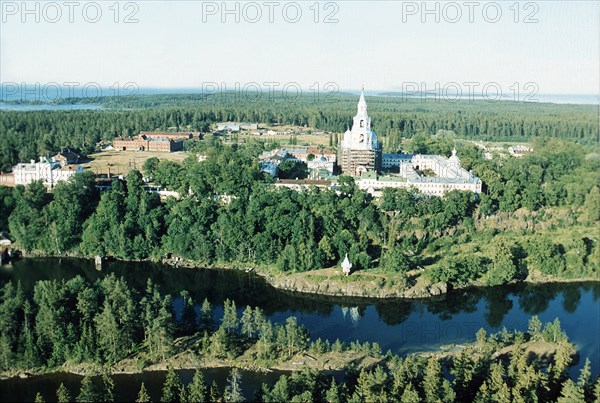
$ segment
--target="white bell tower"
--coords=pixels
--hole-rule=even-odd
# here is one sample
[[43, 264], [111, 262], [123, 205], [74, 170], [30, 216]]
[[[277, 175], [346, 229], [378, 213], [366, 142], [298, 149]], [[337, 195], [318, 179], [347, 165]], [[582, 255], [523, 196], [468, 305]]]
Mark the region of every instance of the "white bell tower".
[[353, 119], [353, 125], [351, 131], [351, 137], [350, 146], [354, 149], [373, 149], [373, 134], [371, 131], [371, 120], [367, 113], [367, 104], [364, 95], [364, 88], [363, 86], [357, 107], [357, 112]]

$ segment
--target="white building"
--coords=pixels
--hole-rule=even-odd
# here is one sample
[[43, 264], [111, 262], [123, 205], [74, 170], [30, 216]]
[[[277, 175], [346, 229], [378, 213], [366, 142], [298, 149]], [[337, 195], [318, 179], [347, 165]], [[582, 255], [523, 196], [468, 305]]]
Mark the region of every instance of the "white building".
[[336, 158], [336, 154], [332, 152], [322, 151], [315, 147], [302, 146], [293, 148], [277, 149], [263, 152], [259, 157], [261, 171], [268, 173], [272, 176], [276, 176], [278, 165], [282, 162], [288, 160], [295, 162], [302, 162], [306, 163], [309, 170], [319, 172], [326, 171], [329, 175], [333, 174]]
[[[371, 120], [367, 113], [367, 106], [363, 91], [361, 93], [352, 127], [346, 131], [340, 144], [338, 161], [343, 174], [353, 176], [357, 187], [377, 197], [381, 196], [384, 188], [414, 188], [427, 195], [443, 196], [446, 192], [454, 190], [470, 191], [476, 193], [482, 192], [482, 181], [462, 167], [455, 148], [449, 158], [437, 155], [391, 154], [381, 154], [381, 145], [371, 127]], [[324, 171], [333, 172], [333, 158], [319, 158], [316, 153], [312, 153], [316, 158], [308, 162], [309, 150], [298, 147], [298, 149], [276, 150], [261, 154], [261, 169], [275, 176], [277, 164], [288, 158], [305, 161], [316, 172]], [[276, 182], [275, 186], [283, 186], [297, 190], [302, 190], [310, 186], [327, 186], [336, 187], [335, 182], [327, 185], [327, 181], [295, 181]], [[381, 168], [392, 173], [380, 175]], [[310, 179], [319, 179], [319, 175], [313, 175]]]
[[219, 131], [223, 131], [236, 132], [240, 131], [240, 126], [239, 124], [229, 123], [221, 123], [217, 125], [217, 130]]
[[390, 169], [395, 167], [399, 167], [403, 163], [410, 162], [414, 155], [412, 154], [392, 154], [384, 153], [382, 155], [381, 168], [385, 170], [386, 169]]
[[[355, 181], [358, 187], [377, 197], [381, 195], [384, 187], [403, 188], [414, 188], [425, 194], [441, 196], [450, 191], [455, 190], [471, 191], [479, 194], [482, 190], [482, 181], [471, 173], [462, 168], [454, 148], [451, 158], [435, 155], [415, 155], [411, 158], [401, 161], [399, 167], [399, 175], [380, 176], [373, 174], [358, 178]], [[428, 176], [422, 171], [430, 171], [434, 176]]]
[[60, 162], [53, 158], [47, 158], [43, 157], [37, 163], [33, 160], [28, 163], [19, 163], [13, 167], [14, 185], [27, 185], [33, 182], [41, 180], [46, 187], [54, 187], [58, 182], [67, 180], [76, 173], [83, 173], [83, 166], [79, 165], [69, 165], [61, 166]]
[[357, 107], [357, 112], [353, 119], [353, 123], [352, 128], [347, 130], [344, 134], [339, 147], [339, 156], [338, 160], [343, 174], [354, 176], [360, 176], [365, 173], [370, 172], [375, 172], [380, 169], [381, 155], [381, 144], [378, 140], [376, 133], [371, 128], [371, 119], [368, 115], [367, 110], [367, 106], [363, 90], [361, 93]]
[[[481, 193], [482, 183], [480, 179], [463, 169], [454, 149], [450, 158], [437, 155], [389, 154], [381, 154], [381, 146], [375, 134], [371, 129], [371, 120], [367, 113], [367, 107], [363, 92], [361, 92], [357, 114], [354, 118], [352, 130], [346, 131], [341, 146], [341, 158], [342, 172], [354, 176], [357, 186], [375, 196], [380, 196], [384, 187], [392, 187], [415, 188], [426, 194], [440, 196], [451, 190], [469, 190], [476, 193]], [[379, 174], [380, 169], [391, 171], [397, 170], [394, 174], [384, 175]]]
[[527, 146], [521, 145], [515, 145], [517, 146], [512, 146], [508, 147], [508, 150], [511, 156], [520, 157], [524, 155], [533, 151], [533, 148]]
[[307, 167], [311, 172], [315, 171], [317, 172], [322, 171], [326, 171], [329, 175], [333, 175], [334, 169], [334, 161], [328, 160], [326, 156], [317, 156], [312, 160], [307, 162]]

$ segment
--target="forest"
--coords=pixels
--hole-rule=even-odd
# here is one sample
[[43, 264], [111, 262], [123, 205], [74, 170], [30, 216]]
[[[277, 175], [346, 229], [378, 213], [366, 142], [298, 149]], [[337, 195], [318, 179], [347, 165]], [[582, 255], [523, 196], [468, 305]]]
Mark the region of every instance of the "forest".
[[[141, 95], [117, 97], [64, 99], [62, 103], [92, 103], [104, 106], [104, 110], [42, 111], [23, 112], [0, 110], [0, 171], [9, 171], [14, 164], [57, 152], [63, 147], [78, 149], [87, 154], [95, 151], [97, 142], [111, 142], [116, 136], [131, 136], [143, 131], [175, 129], [207, 132], [213, 123], [230, 121], [298, 125], [342, 134], [351, 123], [358, 96], [349, 94], [338, 94], [317, 98], [313, 95], [290, 96], [262, 94], [242, 97], [232, 92], [209, 95], [197, 94], [175, 95]], [[426, 100], [380, 96], [370, 96], [368, 101], [374, 129], [383, 143], [385, 152], [398, 152], [402, 147], [402, 140], [418, 134], [432, 135], [445, 130], [454, 131], [460, 138], [496, 141], [527, 141], [538, 138], [559, 138], [586, 145], [598, 145], [599, 126], [597, 105], [559, 105], [543, 103], [530, 103], [475, 101], [442, 102], [434, 99]]]
[[[239, 265], [260, 267], [285, 273], [300, 272], [339, 265], [347, 252], [356, 269], [395, 274], [400, 288], [406, 286], [407, 272], [420, 267], [432, 282], [442, 281], [454, 287], [470, 284], [497, 285], [521, 280], [536, 273], [555, 278], [597, 278], [600, 265], [600, 249], [595, 232], [600, 217], [599, 156], [587, 147], [556, 139], [535, 142], [535, 152], [521, 158], [485, 160], [478, 149], [470, 143], [459, 143], [459, 155], [463, 156], [463, 164], [484, 180], [485, 188], [481, 195], [453, 190], [442, 197], [428, 196], [407, 189], [385, 189], [383, 197], [376, 201], [356, 187], [351, 177], [339, 177], [337, 190], [315, 188], [302, 192], [272, 188], [272, 178], [260, 172], [256, 157], [265, 147], [265, 143], [253, 142], [243, 145], [225, 145], [217, 138], [204, 143], [205, 161], [200, 162], [192, 155], [180, 164], [154, 158], [147, 160], [141, 172], [133, 170], [122, 180], [115, 179], [111, 190], [99, 193], [91, 171], [75, 176], [68, 182], [61, 182], [50, 193], [39, 183], [13, 188], [0, 188], [0, 227], [7, 228], [21, 250], [44, 255], [91, 257], [97, 255], [127, 260], [159, 260], [170, 255], [182, 257], [199, 266], [229, 267]], [[406, 147], [447, 154], [453, 142], [445, 136], [414, 137]], [[185, 196], [161, 201], [157, 194], [144, 191], [144, 176], [152, 178], [157, 184]]]
[[[234, 300], [225, 300], [223, 313], [218, 319], [210, 303], [205, 299], [197, 313], [195, 303], [186, 291], [181, 292], [182, 308], [176, 313], [170, 295], [164, 294], [149, 280], [145, 290], [138, 292], [129, 287], [124, 280], [111, 274], [91, 284], [79, 276], [69, 280], [43, 280], [36, 283], [31, 296], [23, 292], [19, 284], [7, 283], [1, 289], [0, 319], [4, 325], [0, 332], [0, 370], [42, 369], [46, 371], [81, 364], [100, 364], [95, 375], [101, 382], [92, 382], [91, 373], [84, 377], [79, 391], [69, 390], [61, 383], [54, 396], [36, 395], [36, 401], [110, 402], [117, 400], [110, 369], [121, 360], [134, 357], [140, 370], [150, 363], [163, 361], [181, 352], [182, 344], [193, 354], [204, 359], [237, 358], [251, 350], [257, 365], [269, 366], [284, 361], [303, 351], [315, 357], [325, 354], [348, 351], [375, 359], [375, 364], [367, 367], [350, 366], [345, 368], [342, 382], [310, 367], [282, 376], [272, 385], [265, 384], [251, 397], [243, 395], [243, 380], [237, 368], [232, 368], [224, 391], [215, 384], [207, 385], [201, 370], [197, 370], [191, 382], [185, 385], [173, 369], [169, 368], [159, 400], [163, 402], [239, 402], [248, 400], [263, 402], [313, 401], [326, 402], [370, 402], [539, 401], [578, 402], [600, 399], [600, 380], [592, 378], [590, 361], [586, 360], [576, 380], [569, 377], [569, 369], [575, 362], [575, 346], [570, 343], [558, 320], [544, 324], [535, 316], [530, 319], [526, 332], [504, 330], [490, 336], [482, 328], [477, 332], [475, 341], [461, 350], [446, 356], [435, 354], [400, 357], [389, 351], [384, 354], [377, 343], [343, 343], [311, 338], [306, 329], [298, 325], [295, 317], [288, 317], [284, 323], [270, 323], [260, 308], [238, 309]], [[151, 398], [142, 382], [136, 401], [149, 402]], [[535, 356], [535, 347], [551, 348], [551, 357]]]

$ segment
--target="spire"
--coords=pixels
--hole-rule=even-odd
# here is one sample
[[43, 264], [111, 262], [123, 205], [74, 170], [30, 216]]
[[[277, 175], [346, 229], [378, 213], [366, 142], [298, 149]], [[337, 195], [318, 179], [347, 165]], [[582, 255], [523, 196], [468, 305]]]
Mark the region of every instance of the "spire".
[[359, 100], [359, 105], [360, 103], [364, 103], [366, 104], [365, 98], [364, 95], [364, 85], [363, 85], [361, 90], [361, 94]]
[[360, 115], [366, 115], [366, 111], [367, 107], [366, 102], [364, 95], [364, 84], [362, 87], [360, 96], [359, 101], [357, 107], [357, 113]]

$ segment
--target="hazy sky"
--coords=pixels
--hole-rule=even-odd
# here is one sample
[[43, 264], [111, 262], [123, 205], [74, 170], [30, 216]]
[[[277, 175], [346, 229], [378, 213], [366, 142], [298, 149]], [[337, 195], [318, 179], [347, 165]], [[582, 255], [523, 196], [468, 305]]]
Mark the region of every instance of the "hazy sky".
[[[92, 2], [26, 2], [27, 14], [22, 2], [0, 0], [2, 19], [0, 23], [0, 78], [1, 82], [34, 83], [96, 82], [103, 86], [133, 82], [142, 87], [199, 87], [208, 82], [225, 82], [228, 88], [239, 84], [275, 82], [281, 83], [296, 82], [305, 90], [313, 83], [335, 82], [342, 89], [359, 88], [362, 83], [370, 90], [401, 90], [406, 83], [427, 83], [427, 88], [457, 82], [464, 90], [466, 82], [497, 83], [504, 93], [512, 91], [516, 81], [523, 92], [525, 83], [534, 82], [541, 93], [598, 94], [600, 85], [600, 3], [596, 1], [569, 1], [505, 2], [403, 2], [399, 1], [273, 2], [273, 8], [266, 2], [228, 2], [232, 14], [223, 14], [223, 2], [177, 1]], [[337, 22], [325, 23], [325, 16], [332, 14]], [[139, 22], [124, 23], [128, 15]], [[424, 5], [432, 12], [424, 15]], [[271, 8], [273, 21], [269, 22]]]

